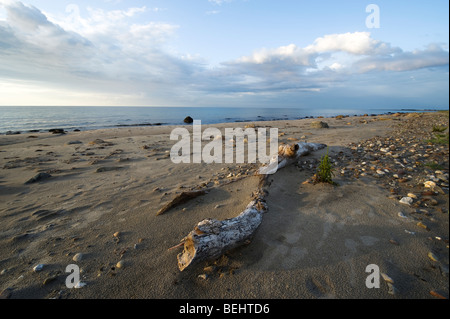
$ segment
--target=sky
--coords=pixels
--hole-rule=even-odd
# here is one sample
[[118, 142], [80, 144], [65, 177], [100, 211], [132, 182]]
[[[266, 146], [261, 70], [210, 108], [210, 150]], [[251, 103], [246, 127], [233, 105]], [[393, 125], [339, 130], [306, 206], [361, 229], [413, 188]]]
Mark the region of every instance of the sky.
[[0, 105], [35, 105], [180, 106], [337, 108], [435, 108], [446, 109], [449, 105], [449, 5], [447, 0], [415, 1], [354, 0], [334, 1], [271, 0], [51, 0], [0, 0]]

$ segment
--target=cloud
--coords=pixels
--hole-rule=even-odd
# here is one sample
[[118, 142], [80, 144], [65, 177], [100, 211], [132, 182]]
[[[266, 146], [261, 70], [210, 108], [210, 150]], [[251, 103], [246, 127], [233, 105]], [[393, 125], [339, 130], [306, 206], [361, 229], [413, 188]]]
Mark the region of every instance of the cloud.
[[244, 56], [238, 59], [236, 63], [261, 64], [259, 65], [265, 64], [285, 62], [296, 65], [300, 65], [307, 66], [313, 64], [313, 61], [311, 61], [311, 54], [302, 48], [298, 48], [295, 44], [291, 44], [286, 46], [282, 46], [274, 49], [261, 49], [255, 52], [250, 56]]
[[395, 71], [399, 72], [404, 71], [416, 70], [424, 68], [428, 68], [448, 66], [449, 62], [449, 52], [445, 51], [438, 45], [434, 44], [429, 46], [424, 50], [417, 50], [410, 52], [405, 52], [401, 51], [393, 55], [389, 55], [370, 57], [361, 60], [355, 63], [355, 68], [361, 72], [376, 71]]
[[337, 34], [332, 34], [317, 38], [312, 45], [307, 46], [305, 50], [309, 52], [323, 53], [326, 52], [345, 52], [356, 55], [382, 55], [395, 53], [401, 50], [398, 48], [393, 48], [387, 43], [371, 38], [370, 32], [356, 32], [352, 33], [348, 32], [349, 33]]
[[[424, 50], [418, 50], [411, 52], [406, 52], [385, 42], [373, 39], [369, 32], [353, 32], [355, 33], [332, 34], [317, 38], [312, 44], [302, 47], [292, 44], [275, 48], [263, 48], [255, 51], [249, 55], [243, 56], [232, 61], [222, 63], [221, 67], [210, 72], [206, 71], [202, 75], [207, 79], [198, 87], [209, 94], [239, 94], [243, 93], [252, 94], [284, 94], [288, 92], [326, 92], [338, 87], [344, 87], [359, 79], [364, 79], [364, 83], [370, 88], [369, 79], [374, 83], [380, 80], [382, 84], [390, 82], [381, 72], [391, 72], [416, 71], [425, 68], [440, 66], [448, 68], [448, 51], [443, 50], [440, 46], [433, 45]], [[362, 74], [377, 72], [378, 77], [366, 77]], [[375, 91], [375, 87], [369, 90]]]
[[[14, 83], [31, 99], [43, 100], [46, 94], [51, 95], [55, 102], [67, 96], [88, 102], [90, 96], [97, 103], [147, 105], [190, 105], [194, 104], [222, 105], [226, 102], [240, 103], [276, 101], [289, 98], [291, 103], [298, 101], [310, 101], [313, 97], [322, 98], [328, 94], [339, 96], [357, 90], [362, 97], [388, 92], [392, 95], [395, 90], [415, 87], [435, 92], [442, 82], [448, 86], [448, 72], [449, 52], [437, 44], [413, 51], [405, 51], [386, 42], [374, 39], [369, 32], [352, 32], [324, 35], [302, 47], [293, 43], [273, 48], [260, 48], [241, 56], [223, 62], [216, 67], [208, 66], [207, 58], [185, 53], [175, 53], [167, 48], [168, 41], [176, 35], [180, 26], [169, 23], [142, 19], [145, 13], [153, 10], [145, 6], [127, 8], [123, 10], [106, 10], [89, 7], [83, 16], [77, 5], [68, 5], [65, 14], [55, 15], [44, 13], [35, 7], [11, 0], [0, 0], [7, 18], [0, 20], [0, 83]], [[2, 98], [9, 93], [13, 100], [21, 97], [20, 90], [13, 91], [10, 84], [7, 91], [2, 90]], [[440, 71], [430, 77], [426, 71], [431, 69]], [[431, 86], [414, 79], [425, 79]], [[221, 5], [225, 1], [211, 1]]]
[[127, 95], [134, 91], [138, 96], [147, 91], [147, 97], [161, 95], [175, 84], [185, 80], [186, 75], [190, 73], [195, 63], [168, 54], [163, 48], [165, 43], [176, 31], [179, 26], [153, 21], [136, 23], [133, 17], [147, 11], [146, 7], [109, 11], [89, 8], [87, 17], [81, 17], [78, 5], [69, 5], [65, 16], [47, 16], [34, 6], [24, 4], [18, 1], [9, 1], [1, 0], [7, 15], [6, 20], [0, 22], [0, 78], [6, 78], [30, 81], [35, 85], [39, 82], [46, 86], [59, 87], [63, 85], [78, 90], [119, 93]]

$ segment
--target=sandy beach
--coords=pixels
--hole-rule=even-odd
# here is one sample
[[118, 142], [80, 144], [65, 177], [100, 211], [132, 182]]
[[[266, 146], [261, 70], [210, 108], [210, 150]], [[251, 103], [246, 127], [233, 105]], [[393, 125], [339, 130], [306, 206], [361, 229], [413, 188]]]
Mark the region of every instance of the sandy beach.
[[[169, 152], [174, 143], [169, 137], [174, 126], [129, 127], [55, 134], [44, 132], [0, 136], [0, 298], [55, 298], [246, 299], [313, 299], [320, 298], [359, 299], [436, 299], [449, 297], [449, 268], [448, 112], [323, 118], [211, 125], [202, 126], [220, 128], [253, 126], [279, 129], [279, 142], [292, 143], [303, 141], [326, 144], [333, 164], [335, 185], [311, 182], [325, 149], [312, 153], [269, 177], [267, 201], [268, 209], [250, 241], [214, 260], [207, 261], [180, 271], [177, 265], [177, 256], [184, 248], [176, 247], [198, 222], [206, 218], [222, 220], [235, 217], [245, 209], [259, 183], [258, 164], [173, 164]], [[207, 190], [204, 194], [158, 215], [157, 211], [182, 191]], [[66, 266], [76, 264], [80, 270], [81, 288], [68, 288]], [[366, 281], [371, 272], [366, 272], [367, 265], [376, 265], [380, 272], [380, 288], [367, 288]], [[316, 128], [311, 122], [324, 121], [328, 128]], [[447, 135], [446, 143], [439, 139], [439, 135]]]

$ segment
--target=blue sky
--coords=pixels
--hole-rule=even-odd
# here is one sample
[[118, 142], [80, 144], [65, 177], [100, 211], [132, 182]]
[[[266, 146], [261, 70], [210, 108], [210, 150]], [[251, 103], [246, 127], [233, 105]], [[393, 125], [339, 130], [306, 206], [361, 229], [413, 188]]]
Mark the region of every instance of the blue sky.
[[[0, 0], [0, 105], [102, 105], [165, 106], [226, 106], [328, 108], [365, 107], [369, 108], [422, 107], [448, 108], [449, 94], [448, 1], [377, 1], [223, 0], [106, 0], [86, 1]], [[365, 20], [375, 12], [365, 12], [370, 3], [379, 6], [379, 28], [370, 28]]]

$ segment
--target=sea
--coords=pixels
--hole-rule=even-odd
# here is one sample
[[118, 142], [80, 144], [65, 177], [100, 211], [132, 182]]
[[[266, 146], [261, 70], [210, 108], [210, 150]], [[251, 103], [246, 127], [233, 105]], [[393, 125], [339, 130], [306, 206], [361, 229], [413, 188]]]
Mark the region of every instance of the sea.
[[52, 129], [63, 129], [67, 131], [78, 130], [82, 131], [107, 128], [139, 126], [168, 125], [183, 125], [187, 116], [197, 120], [201, 120], [203, 124], [211, 124], [237, 122], [280, 120], [288, 120], [306, 118], [312, 118], [320, 116], [328, 117], [340, 115], [356, 116], [366, 114], [375, 115], [399, 112], [418, 112], [435, 110], [399, 109], [321, 109], [313, 108], [309, 109], [295, 108], [211, 107], [142, 107], [72, 106], [0, 106], [0, 134], [4, 134], [32, 132], [43, 132]]

